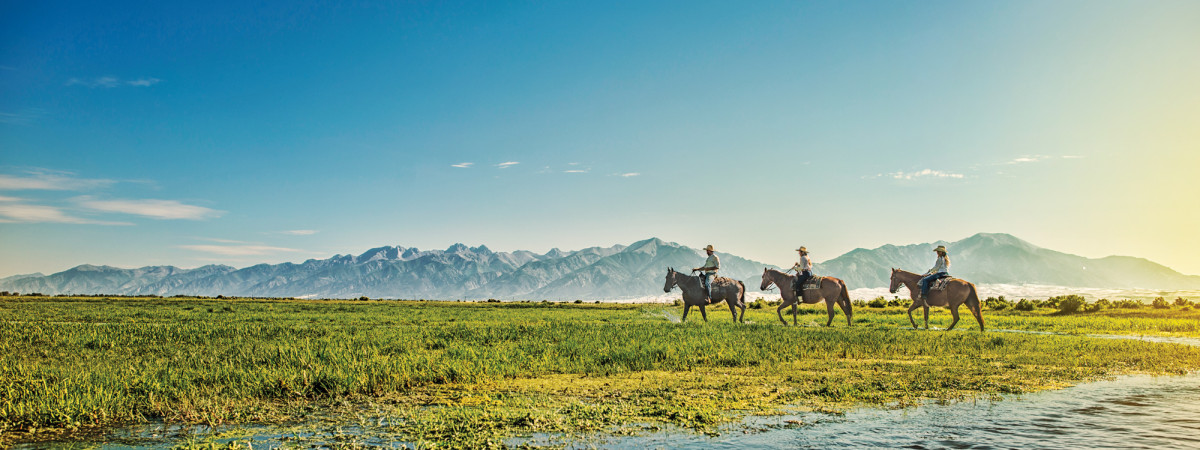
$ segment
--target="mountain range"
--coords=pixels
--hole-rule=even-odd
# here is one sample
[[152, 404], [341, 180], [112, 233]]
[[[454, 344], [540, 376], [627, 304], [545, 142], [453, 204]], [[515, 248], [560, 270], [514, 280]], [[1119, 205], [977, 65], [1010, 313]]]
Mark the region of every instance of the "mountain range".
[[[704, 262], [703, 251], [654, 238], [627, 245], [588, 248], [576, 251], [551, 250], [543, 255], [528, 251], [494, 252], [484, 246], [470, 247], [458, 243], [444, 250], [422, 250], [397, 246], [378, 247], [357, 255], [336, 255], [328, 259], [311, 259], [302, 263], [262, 264], [239, 269], [219, 264], [184, 270], [173, 266], [152, 266], [133, 269], [84, 265], [50, 275], [34, 274], [0, 278], [0, 291], [52, 294], [180, 295], [351, 298], [356, 297], [421, 299], [613, 299], [661, 295], [667, 266], [685, 271]], [[1120, 256], [1092, 259], [1041, 248], [1007, 234], [981, 233], [959, 241], [857, 249], [814, 266], [816, 274], [841, 277], [851, 289], [863, 287], [886, 287], [892, 266], [921, 273], [934, 263], [933, 246], [945, 245], [951, 250], [951, 274], [978, 283], [1044, 284], [1079, 287], [1179, 289], [1200, 289], [1200, 276], [1183, 275], [1164, 266], [1139, 258]], [[751, 291], [757, 290], [763, 268], [773, 266], [718, 251], [722, 266], [721, 275], [743, 280]]]

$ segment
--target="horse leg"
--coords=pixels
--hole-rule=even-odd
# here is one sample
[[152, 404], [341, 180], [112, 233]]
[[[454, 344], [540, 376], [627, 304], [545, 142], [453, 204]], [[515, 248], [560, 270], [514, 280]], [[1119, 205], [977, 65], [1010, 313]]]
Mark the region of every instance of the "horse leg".
[[789, 306], [787, 302], [785, 300], [777, 309], [777, 313], [778, 317], [782, 324], [787, 325], [786, 321], [782, 316], [782, 315], [781, 311]]
[[791, 313], [793, 317], [793, 326], [797, 326], [798, 324], [797, 320], [798, 312], [798, 306], [800, 303], [799, 298], [794, 304], [793, 302], [791, 309]]
[[731, 313], [732, 318], [734, 322], [737, 322], [738, 320], [734, 302], [736, 300], [726, 300], [726, 302]]
[[918, 329], [918, 326], [916, 325], [911, 313], [915, 310], [921, 306], [918, 302], [914, 302], [907, 310], [908, 317], [914, 329]]
[[951, 305], [950, 309], [953, 319], [951, 324], [946, 331], [952, 330], [959, 320], [958, 307], [960, 305]]
[[833, 318], [834, 318], [835, 314], [834, 304], [826, 297], [825, 301], [827, 308], [828, 318], [826, 326], [827, 327], [831, 326]]
[[740, 314], [738, 320], [739, 323], [744, 323], [744, 314], [746, 310], [746, 308], [743, 304], [741, 307], [740, 305]]
[[930, 308], [927, 303], [922, 307], [924, 308], [924, 312], [925, 328], [927, 331], [929, 328], [928, 321]]
[[701, 312], [703, 320], [707, 323], [706, 306], [702, 304], [703, 305], [698, 305], [699, 308]]
[[686, 320], [689, 310], [693, 306], [689, 304], [685, 304], [683, 314], [681, 319], [681, 323], [687, 322], [686, 321]]

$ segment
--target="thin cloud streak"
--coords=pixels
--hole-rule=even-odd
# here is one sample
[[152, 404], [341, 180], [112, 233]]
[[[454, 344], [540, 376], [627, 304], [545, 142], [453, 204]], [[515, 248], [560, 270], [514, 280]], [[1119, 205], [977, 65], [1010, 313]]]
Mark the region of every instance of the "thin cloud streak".
[[30, 171], [28, 176], [19, 176], [0, 174], [0, 190], [85, 190], [105, 187], [115, 183], [117, 181], [104, 179], [83, 179], [74, 177], [70, 172]]
[[149, 87], [162, 81], [161, 79], [150, 77], [143, 77], [131, 80], [122, 80], [119, 78], [111, 76], [106, 76], [93, 79], [69, 78], [65, 84], [67, 86], [83, 86], [91, 88], [114, 88], [122, 86], [145, 87]]
[[565, 173], [585, 173], [589, 172], [586, 170], [582, 170], [575, 169], [571, 170], [567, 170], [563, 172]]
[[282, 234], [297, 236], [303, 236], [312, 235], [318, 233], [318, 230], [287, 230], [279, 232]]
[[631, 172], [627, 173], [619, 174], [619, 176], [624, 177], [634, 177], [639, 176], [642, 174], [635, 172]]
[[299, 252], [302, 250], [287, 248], [262, 245], [181, 245], [179, 248], [201, 252], [229, 256], [251, 256], [290, 252]]
[[943, 172], [930, 169], [924, 169], [924, 170], [913, 172], [897, 172], [890, 174], [894, 179], [903, 180], [911, 180], [921, 178], [942, 178], [961, 179], [965, 176], [961, 174]]
[[457, 164], [452, 164], [451, 167], [460, 168], [469, 168], [475, 163], [469, 162], [465, 162]]
[[519, 164], [519, 162], [511, 161], [507, 161], [509, 162], [504, 162], [496, 165], [498, 168], [503, 169]]
[[204, 207], [186, 204], [173, 200], [161, 200], [155, 199], [133, 200], [122, 199], [112, 200], [92, 200], [85, 197], [77, 200], [80, 206], [97, 211], [121, 213], [136, 215], [158, 219], [175, 219], [198, 220], [219, 217], [225, 212]]
[[59, 208], [51, 206], [19, 203], [0, 203], [0, 222], [7, 223], [54, 223], [77, 224], [116, 225], [132, 225], [131, 223], [123, 222], [101, 221], [71, 216]]

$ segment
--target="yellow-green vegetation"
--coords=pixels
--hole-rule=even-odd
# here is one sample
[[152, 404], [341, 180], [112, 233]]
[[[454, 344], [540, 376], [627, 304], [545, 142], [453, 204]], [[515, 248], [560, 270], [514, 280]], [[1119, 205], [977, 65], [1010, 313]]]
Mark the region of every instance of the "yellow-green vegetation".
[[[793, 409], [839, 410], [855, 404], [911, 404], [924, 399], [945, 399], [1029, 392], [1122, 373], [1181, 373], [1200, 368], [1200, 347], [1064, 335], [964, 331], [912, 331], [903, 307], [856, 308], [853, 327], [780, 326], [773, 307], [747, 311], [748, 324], [732, 324], [726, 310], [714, 307], [707, 322], [674, 323], [681, 308], [663, 305], [522, 302], [324, 301], [247, 299], [8, 297], [0, 301], [0, 443], [54, 438], [64, 432], [93, 430], [149, 421], [206, 424], [337, 422], [368, 424], [403, 441], [424, 445], [483, 446], [528, 433], [636, 432], [648, 424], [670, 424], [704, 430], [748, 413], [767, 414]], [[1053, 315], [1054, 311], [984, 311], [989, 329], [1197, 336], [1200, 311], [1166, 308]], [[802, 323], [824, 320], [824, 306], [805, 308]], [[945, 326], [949, 321], [947, 310], [934, 308], [930, 325]]]

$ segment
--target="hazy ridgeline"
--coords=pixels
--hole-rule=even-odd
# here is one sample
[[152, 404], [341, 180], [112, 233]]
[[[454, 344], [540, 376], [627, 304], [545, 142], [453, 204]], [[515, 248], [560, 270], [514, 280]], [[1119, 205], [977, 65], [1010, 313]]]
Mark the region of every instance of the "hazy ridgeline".
[[[383, 403], [389, 407], [373, 412], [403, 418], [389, 426], [398, 436], [418, 442], [456, 442], [465, 445], [520, 432], [579, 432], [657, 421], [702, 428], [750, 411], [770, 411], [789, 405], [825, 408], [841, 405], [1026, 392], [1105, 375], [1134, 372], [1177, 373], [1200, 368], [1200, 347], [1070, 336], [964, 331], [911, 331], [901, 308], [856, 308], [855, 327], [781, 327], [772, 308], [747, 311], [748, 325], [732, 324], [727, 314], [714, 310], [708, 322], [673, 323], [680, 308], [659, 305], [175, 299], [7, 298], [0, 301], [0, 425], [9, 443], [35, 428], [83, 428], [153, 420], [217, 424], [297, 420], [336, 401]], [[1067, 332], [1200, 335], [1200, 311], [1172, 309], [1113, 310], [1055, 317], [1050, 311], [984, 311], [989, 328]], [[935, 308], [930, 325], [945, 326], [950, 319], [947, 311]]]

